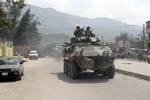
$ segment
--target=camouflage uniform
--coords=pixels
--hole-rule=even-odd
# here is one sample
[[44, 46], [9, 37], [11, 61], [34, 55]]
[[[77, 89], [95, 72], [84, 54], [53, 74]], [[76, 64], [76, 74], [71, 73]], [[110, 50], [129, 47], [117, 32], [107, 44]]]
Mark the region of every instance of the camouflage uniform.
[[90, 29], [92, 29], [88, 26], [85, 32], [85, 36], [92, 37], [94, 37], [95, 36]]
[[77, 38], [83, 36], [82, 31], [79, 26], [77, 26], [75, 31], [74, 32], [75, 37]]

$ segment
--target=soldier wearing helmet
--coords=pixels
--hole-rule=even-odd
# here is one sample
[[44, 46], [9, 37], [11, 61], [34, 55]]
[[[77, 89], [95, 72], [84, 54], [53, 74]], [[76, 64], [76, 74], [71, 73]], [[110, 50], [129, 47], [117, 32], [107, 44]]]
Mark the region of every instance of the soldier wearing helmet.
[[96, 36], [92, 33], [90, 26], [88, 26], [85, 31], [85, 36], [92, 37]]
[[77, 26], [75, 31], [74, 32], [75, 37], [82, 37], [83, 35], [82, 31], [80, 27], [81, 26]]

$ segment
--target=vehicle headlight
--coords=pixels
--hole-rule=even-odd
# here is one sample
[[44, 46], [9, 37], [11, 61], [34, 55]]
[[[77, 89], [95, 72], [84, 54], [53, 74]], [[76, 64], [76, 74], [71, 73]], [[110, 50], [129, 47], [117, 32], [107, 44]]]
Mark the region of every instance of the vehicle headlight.
[[11, 71], [18, 71], [18, 68], [12, 68]]

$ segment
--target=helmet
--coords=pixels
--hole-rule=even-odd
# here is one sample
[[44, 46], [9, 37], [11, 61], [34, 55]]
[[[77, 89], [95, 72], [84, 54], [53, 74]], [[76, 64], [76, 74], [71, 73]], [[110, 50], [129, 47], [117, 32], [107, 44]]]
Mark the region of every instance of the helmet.
[[80, 29], [80, 26], [76, 26], [76, 29]]
[[86, 28], [90, 30], [92, 28], [89, 26]]

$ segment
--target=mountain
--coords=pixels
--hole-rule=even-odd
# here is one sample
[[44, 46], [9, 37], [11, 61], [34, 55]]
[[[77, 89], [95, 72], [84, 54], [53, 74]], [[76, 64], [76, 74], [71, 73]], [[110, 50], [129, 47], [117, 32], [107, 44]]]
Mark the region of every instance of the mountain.
[[31, 6], [31, 12], [38, 18], [41, 23], [41, 26], [39, 27], [39, 31], [44, 34], [53, 33], [64, 33], [71, 36], [77, 24], [81, 25], [85, 27], [87, 26], [91, 26], [94, 32], [95, 33], [99, 35], [99, 36], [102, 35], [104, 36], [104, 39], [109, 40], [111, 39], [111, 41], [114, 37], [122, 32], [126, 32], [133, 35], [138, 34], [141, 32], [142, 28], [138, 26], [134, 25], [130, 25], [122, 22], [120, 21], [115, 20], [107, 18], [98, 18], [92, 19], [84, 17], [77, 16], [61, 12], [58, 11], [52, 8], [42, 8], [34, 6]]

